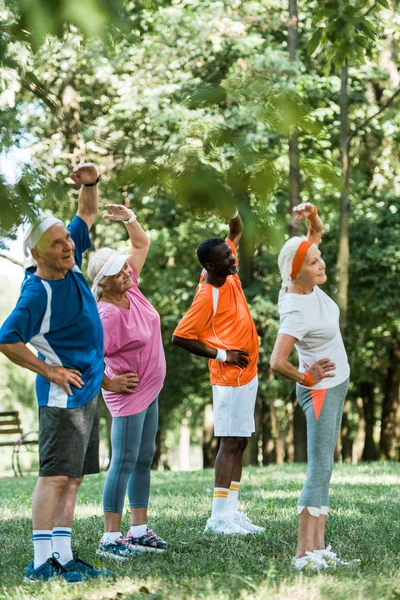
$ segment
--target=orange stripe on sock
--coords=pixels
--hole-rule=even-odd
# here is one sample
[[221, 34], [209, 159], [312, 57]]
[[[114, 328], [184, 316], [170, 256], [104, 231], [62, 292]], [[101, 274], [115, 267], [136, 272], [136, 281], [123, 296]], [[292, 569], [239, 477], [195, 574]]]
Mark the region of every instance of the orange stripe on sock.
[[240, 487], [239, 485], [235, 485], [231, 484], [229, 489], [234, 491], [238, 491]]
[[214, 498], [217, 497], [222, 497], [227, 498], [228, 496], [228, 492], [214, 492]]
[[327, 389], [322, 389], [318, 390], [310, 390], [315, 418], [316, 418], [317, 422], [319, 419], [323, 404], [327, 393]]

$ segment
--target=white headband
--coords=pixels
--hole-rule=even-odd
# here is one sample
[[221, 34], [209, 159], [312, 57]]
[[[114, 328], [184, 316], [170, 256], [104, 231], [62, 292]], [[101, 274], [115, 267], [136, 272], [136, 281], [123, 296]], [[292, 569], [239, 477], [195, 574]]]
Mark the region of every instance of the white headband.
[[50, 215], [43, 214], [36, 221], [29, 225], [28, 229], [25, 233], [23, 241], [23, 250], [26, 257], [30, 257], [30, 252], [32, 248], [35, 248], [43, 234], [51, 227], [56, 224], [65, 225], [61, 220]]
[[91, 289], [93, 294], [96, 295], [98, 286], [104, 277], [108, 276], [112, 276], [118, 274], [127, 260], [128, 256], [120, 254], [116, 252], [110, 256], [99, 271], [93, 280], [93, 284]]

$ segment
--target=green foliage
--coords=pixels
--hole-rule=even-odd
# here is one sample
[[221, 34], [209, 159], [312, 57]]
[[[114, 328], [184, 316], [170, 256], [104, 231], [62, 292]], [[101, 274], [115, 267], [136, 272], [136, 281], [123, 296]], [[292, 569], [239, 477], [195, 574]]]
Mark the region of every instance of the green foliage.
[[[286, 46], [287, 2], [227, 0], [221, 1], [127, 2], [124, 9], [125, 30], [115, 18], [107, 37], [88, 37], [88, 27], [103, 27], [106, 3], [96, 0], [100, 19], [91, 19], [77, 10], [73, 19], [65, 15], [67, 3], [58, 1], [59, 11], [52, 8], [50, 24], [45, 25], [50, 3], [36, 0], [29, 11], [23, 2], [21, 16], [33, 24], [38, 7], [43, 4], [43, 24], [52, 35], [34, 38], [16, 33], [18, 6], [8, 10], [1, 32], [0, 134], [3, 153], [14, 145], [29, 151], [32, 161], [23, 178], [12, 187], [2, 180], [0, 234], [12, 237], [16, 227], [39, 208], [53, 211], [68, 220], [74, 212], [76, 195], [68, 193], [67, 180], [71, 166], [83, 159], [95, 161], [103, 174], [99, 188], [102, 205], [108, 200], [130, 204], [151, 237], [152, 247], [140, 281], [142, 288], [161, 314], [169, 372], [161, 400], [162, 421], [169, 427], [189, 414], [193, 428], [201, 424], [201, 409], [210, 396], [206, 363], [170, 346], [171, 333], [193, 298], [200, 271], [194, 248], [205, 237], [227, 232], [222, 215], [236, 203], [245, 219], [246, 233], [241, 249], [242, 274], [261, 340], [260, 368], [265, 378], [261, 385], [263, 401], [271, 390], [283, 415], [292, 384], [269, 378], [268, 361], [278, 324], [276, 304], [279, 287], [276, 259], [287, 229], [289, 160], [287, 139], [294, 133], [299, 134], [302, 200], [315, 202], [326, 226], [322, 248], [327, 264], [329, 293], [336, 294], [335, 268], [338, 243], [338, 201], [340, 186], [338, 93], [340, 88], [338, 69], [347, 60], [349, 67], [349, 119], [354, 128], [379, 110], [393, 91], [396, 67], [385, 48], [389, 40], [394, 53], [397, 49], [400, 29], [385, 1], [299, 2], [300, 33], [298, 59], [290, 61]], [[390, 338], [398, 328], [398, 214], [400, 116], [393, 106], [368, 123], [353, 140], [351, 195], [352, 207], [348, 349], [354, 378], [353, 396], [358, 395], [360, 383], [373, 382], [380, 396], [388, 364]], [[124, 228], [97, 220], [94, 232], [95, 246], [125, 246]], [[32, 50], [29, 39], [44, 40]]]

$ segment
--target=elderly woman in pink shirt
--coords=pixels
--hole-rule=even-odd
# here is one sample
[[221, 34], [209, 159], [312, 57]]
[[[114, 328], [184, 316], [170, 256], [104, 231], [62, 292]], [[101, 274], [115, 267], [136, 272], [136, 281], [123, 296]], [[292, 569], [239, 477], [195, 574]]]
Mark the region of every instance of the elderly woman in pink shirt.
[[[105, 372], [102, 384], [104, 399], [112, 415], [112, 460], [106, 479], [103, 496], [105, 531], [96, 553], [120, 561], [135, 556], [141, 551], [165, 552], [169, 544], [147, 527], [147, 511], [150, 487], [150, 470], [155, 448], [155, 440], [158, 424], [158, 394], [162, 388], [166, 372], [166, 366], [161, 334], [159, 315], [139, 289], [138, 278], [146, 259], [150, 244], [148, 237], [138, 222], [133, 211], [123, 205], [107, 204], [110, 214], [103, 216], [106, 220], [123, 221], [127, 229], [131, 244], [130, 254], [126, 256], [108, 248], [98, 251], [89, 262], [88, 275], [93, 282], [92, 291], [98, 303], [98, 308], [104, 331]], [[125, 496], [128, 489], [132, 526], [125, 537], [121, 531], [121, 520]]]

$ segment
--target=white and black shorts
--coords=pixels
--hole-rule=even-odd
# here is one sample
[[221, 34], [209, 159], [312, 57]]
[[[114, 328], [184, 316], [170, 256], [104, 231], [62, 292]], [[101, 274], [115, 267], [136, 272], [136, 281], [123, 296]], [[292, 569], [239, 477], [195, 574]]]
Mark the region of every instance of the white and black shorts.
[[231, 386], [213, 385], [214, 429], [214, 435], [217, 437], [250, 437], [255, 430], [254, 412], [258, 386], [258, 378], [256, 375], [250, 382], [242, 386], [233, 387]]

